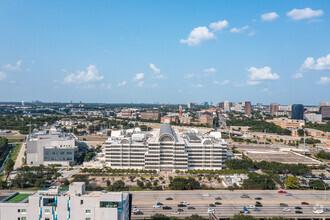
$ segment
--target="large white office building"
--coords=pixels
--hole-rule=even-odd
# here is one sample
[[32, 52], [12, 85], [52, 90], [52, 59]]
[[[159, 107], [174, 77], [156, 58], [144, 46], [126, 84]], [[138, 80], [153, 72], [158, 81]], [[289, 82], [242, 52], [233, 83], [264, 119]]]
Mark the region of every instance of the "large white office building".
[[160, 129], [154, 129], [153, 131], [144, 133], [140, 132], [129, 134], [124, 131], [113, 131], [110, 138], [106, 142], [106, 148], [105, 150], [107, 166], [112, 168], [127, 169], [150, 169], [160, 171], [188, 170], [199, 169], [208, 169], [212, 170], [221, 169], [225, 167], [224, 163], [227, 157], [227, 143], [221, 137], [221, 132], [211, 132], [208, 134], [201, 134], [195, 129], [188, 131], [180, 131], [172, 129], [171, 124], [163, 123]]
[[64, 133], [60, 128], [52, 127], [51, 129], [43, 131], [35, 131], [27, 136], [26, 146], [27, 148], [27, 164], [31, 166], [35, 166], [52, 164], [56, 164], [69, 165], [69, 163], [75, 161], [75, 157], [78, 152], [78, 138], [74, 134], [70, 133]]
[[[69, 187], [69, 191], [61, 191], [58, 186], [47, 190], [34, 192], [16, 192], [0, 201], [0, 220], [130, 220], [131, 199], [131, 195], [128, 193], [117, 192], [85, 191], [85, 182], [74, 182]], [[21, 195], [26, 195], [31, 193], [31, 195], [25, 198]]]

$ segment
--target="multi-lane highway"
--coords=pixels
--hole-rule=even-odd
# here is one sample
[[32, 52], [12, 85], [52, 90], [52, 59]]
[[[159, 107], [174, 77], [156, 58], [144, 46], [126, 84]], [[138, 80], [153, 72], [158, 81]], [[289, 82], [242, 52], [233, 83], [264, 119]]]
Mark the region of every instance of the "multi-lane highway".
[[[244, 206], [255, 205], [255, 197], [260, 197], [263, 199], [258, 201], [262, 202], [263, 207], [259, 207], [260, 211], [255, 211], [252, 209], [248, 209], [252, 212], [250, 215], [263, 217], [264, 216], [306, 217], [304, 218], [317, 217], [330, 217], [330, 212], [325, 212], [322, 214], [314, 214], [312, 210], [317, 209], [330, 208], [330, 192], [320, 191], [289, 191], [293, 196], [287, 196], [276, 191], [236, 191], [216, 190], [214, 191], [163, 191], [159, 192], [151, 191], [146, 191], [132, 192], [133, 196], [133, 203], [131, 203], [145, 215], [132, 215], [133, 219], [142, 219], [158, 213], [164, 214], [170, 216], [189, 216], [193, 214], [198, 214], [204, 216], [208, 216], [207, 211], [210, 204], [214, 204], [216, 202], [221, 202], [222, 204], [215, 207], [210, 207], [215, 209], [215, 213], [217, 217], [229, 217], [242, 211]], [[172, 210], [164, 210], [161, 208], [152, 208], [155, 203], [160, 202], [167, 206], [172, 207]], [[189, 209], [186, 207], [178, 207], [178, 204], [185, 201], [191, 204], [187, 206], [192, 206], [196, 209]], [[283, 211], [284, 207], [280, 207], [280, 203], [286, 203], [291, 211], [287, 212]], [[300, 206], [303, 213], [301, 214], [296, 214], [295, 206]], [[179, 208], [184, 210], [177, 215], [171, 213], [177, 211]], [[242, 194], [247, 194], [250, 198], [241, 198]], [[208, 197], [203, 196], [204, 193], [208, 193], [212, 196]], [[310, 205], [302, 205], [301, 202], [308, 202]], [[167, 196], [173, 198], [173, 200], [166, 200]], [[221, 197], [223, 200], [216, 200], [215, 197]]]

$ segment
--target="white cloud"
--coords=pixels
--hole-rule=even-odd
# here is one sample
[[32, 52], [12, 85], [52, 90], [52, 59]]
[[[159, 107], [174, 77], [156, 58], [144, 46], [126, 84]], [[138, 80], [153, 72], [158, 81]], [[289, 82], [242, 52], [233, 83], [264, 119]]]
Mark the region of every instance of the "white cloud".
[[330, 77], [323, 76], [325, 77], [321, 77], [320, 79], [321, 80], [316, 83], [323, 85], [326, 85], [330, 84]]
[[247, 29], [250, 27], [247, 25], [246, 25], [240, 28], [235, 28], [237, 27], [230, 29], [231, 34], [232, 33], [242, 33]]
[[296, 74], [295, 72], [295, 74], [291, 76], [291, 78], [296, 79], [303, 78], [303, 77], [302, 73], [297, 72]]
[[14, 66], [13, 66], [10, 64], [3, 65], [3, 69], [4, 68], [10, 71], [20, 71], [20, 67], [22, 63], [22, 60], [18, 60]]
[[316, 60], [312, 57], [307, 57], [303, 64], [302, 63], [301, 69], [305, 69], [320, 70], [330, 70], [330, 54], [326, 55], [328, 56], [321, 57]]
[[268, 88], [264, 88], [260, 91], [264, 92], [268, 92], [270, 90]]
[[252, 81], [248, 80], [247, 83], [247, 85], [257, 85], [261, 84], [261, 81]]
[[215, 73], [217, 70], [215, 68], [211, 67], [212, 68], [205, 69], [204, 72], [207, 73]]
[[112, 88], [111, 84], [102, 83], [101, 86], [102, 88], [107, 89], [112, 89]]
[[191, 86], [195, 88], [202, 88], [204, 86], [201, 84], [192, 84]]
[[144, 82], [143, 81], [139, 81], [137, 85], [140, 87], [143, 87], [144, 86]]
[[133, 81], [139, 81], [143, 79], [144, 77], [144, 73], [137, 73], [133, 79]]
[[322, 16], [324, 12], [322, 11], [324, 10], [313, 10], [310, 8], [300, 9], [296, 9], [296, 8], [288, 12], [287, 13], [286, 15], [294, 20], [298, 20], [311, 18], [316, 17]]
[[99, 76], [98, 73], [99, 72], [95, 65], [90, 65], [87, 67], [87, 71], [77, 71], [76, 74], [72, 73], [65, 77], [64, 82], [67, 83], [86, 83], [95, 81], [99, 81], [103, 79], [104, 78], [103, 76]]
[[275, 12], [269, 12], [271, 13], [266, 13], [262, 15], [261, 16], [262, 21], [272, 21], [279, 17], [279, 15]]
[[243, 87], [245, 85], [242, 83], [238, 82], [234, 82], [233, 86], [234, 84], [234, 87]]
[[159, 88], [159, 85], [155, 83], [151, 85], [151, 88]]
[[154, 64], [150, 63], [149, 65], [151, 69], [152, 69], [155, 74], [159, 74], [160, 73], [160, 69], [155, 66]]
[[194, 78], [198, 75], [196, 74], [190, 73], [192, 74], [185, 74], [184, 77], [185, 79]]
[[215, 80], [214, 83], [214, 84], [225, 85], [229, 84], [231, 82], [228, 80], [219, 81]]
[[214, 22], [209, 25], [209, 27], [215, 31], [218, 31], [223, 29], [229, 26], [229, 23], [225, 20], [222, 21]]
[[254, 36], [255, 35], [255, 31], [251, 31], [248, 35], [250, 36]]
[[7, 77], [5, 73], [1, 71], [0, 72], [0, 81], [5, 79]]
[[117, 84], [118, 87], [125, 86], [127, 83], [127, 81], [124, 81]]
[[198, 46], [202, 44], [205, 41], [211, 40], [215, 38], [215, 37], [214, 33], [210, 32], [208, 28], [204, 26], [199, 27], [195, 28], [194, 28], [189, 35], [187, 39], [182, 39], [181, 38], [180, 43], [185, 43], [189, 45], [190, 46]]
[[277, 80], [281, 77], [276, 73], [271, 73], [271, 68], [268, 66], [266, 66], [262, 68], [257, 68], [252, 66], [247, 70], [250, 72], [249, 79], [251, 81], [268, 80]]

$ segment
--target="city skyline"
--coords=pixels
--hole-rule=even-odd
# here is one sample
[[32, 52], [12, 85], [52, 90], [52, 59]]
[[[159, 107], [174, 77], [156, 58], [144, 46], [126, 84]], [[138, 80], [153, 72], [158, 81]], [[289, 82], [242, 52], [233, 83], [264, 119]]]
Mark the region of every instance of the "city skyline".
[[0, 57], [0, 100], [4, 102], [9, 101], [26, 101], [37, 100], [55, 102], [70, 100], [80, 100], [85, 103], [159, 103], [216, 102], [228, 100], [234, 102], [270, 103], [315, 105], [329, 101], [330, 87], [330, 43], [329, 14], [330, 4], [325, 1], [262, 2], [258, 1], [247, 2], [207, 1], [179, 1], [156, 2], [148, 1], [141, 2], [127, 1], [115, 2], [99, 1], [94, 3], [84, 2], [78, 4], [60, 1], [45, 4], [41, 1], [27, 2], [2, 1], [1, 5], [0, 26], [3, 30]]

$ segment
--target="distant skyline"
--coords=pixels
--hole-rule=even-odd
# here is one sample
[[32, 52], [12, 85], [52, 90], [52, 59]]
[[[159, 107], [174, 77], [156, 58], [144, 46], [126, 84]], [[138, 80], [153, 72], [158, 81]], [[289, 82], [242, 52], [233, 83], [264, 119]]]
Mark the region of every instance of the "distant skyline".
[[234, 102], [250, 101], [254, 104], [259, 103], [267, 103], [316, 105], [330, 100], [330, 2], [326, 0], [310, 1], [255, 1], [196, 1], [192, 0], [170, 1], [101, 1], [15, 1], [5, 0], [0, 2], [0, 26], [1, 30], [0, 53], [0, 102], [39, 100], [45, 102], [58, 102], [111, 103], [170, 103], [174, 104], [192, 102], [201, 103], [205, 101], [214, 103], [227, 100]]

